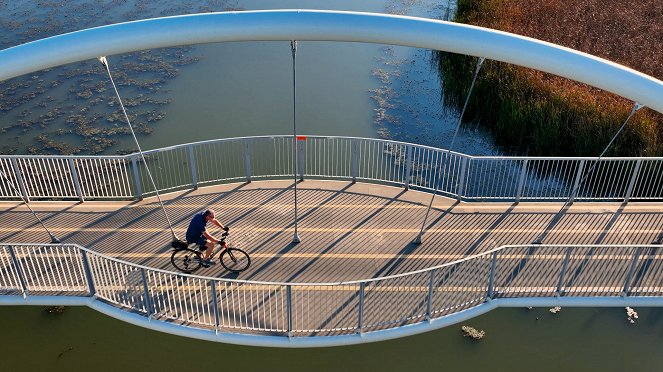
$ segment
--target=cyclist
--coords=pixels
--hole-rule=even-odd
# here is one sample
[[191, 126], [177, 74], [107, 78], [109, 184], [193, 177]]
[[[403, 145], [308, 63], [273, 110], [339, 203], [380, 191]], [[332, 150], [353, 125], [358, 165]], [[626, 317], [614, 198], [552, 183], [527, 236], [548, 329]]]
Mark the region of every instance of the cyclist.
[[229, 227], [223, 225], [216, 219], [214, 210], [209, 209], [203, 212], [196, 213], [193, 217], [188, 227], [186, 234], [186, 240], [190, 243], [195, 243], [200, 246], [201, 250], [206, 247], [203, 257], [204, 261], [202, 263], [203, 267], [208, 267], [214, 263], [210, 259], [210, 258], [214, 245], [220, 241], [207, 232], [206, 227], [207, 223], [211, 222], [227, 232], [229, 231]]

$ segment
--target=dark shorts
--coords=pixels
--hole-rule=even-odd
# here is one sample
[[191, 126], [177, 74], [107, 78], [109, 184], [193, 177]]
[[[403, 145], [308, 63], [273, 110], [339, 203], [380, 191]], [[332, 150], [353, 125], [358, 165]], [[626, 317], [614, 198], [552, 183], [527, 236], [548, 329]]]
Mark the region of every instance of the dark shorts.
[[188, 242], [197, 244], [200, 248], [202, 250], [206, 249], [205, 244], [206, 246], [208, 239], [203, 236], [202, 235], [196, 239], [190, 241], [187, 239]]

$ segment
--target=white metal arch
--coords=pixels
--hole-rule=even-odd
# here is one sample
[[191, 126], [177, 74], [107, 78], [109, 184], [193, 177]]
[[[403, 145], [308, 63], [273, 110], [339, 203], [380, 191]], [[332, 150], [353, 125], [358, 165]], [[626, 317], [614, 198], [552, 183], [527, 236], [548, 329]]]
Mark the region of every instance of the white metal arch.
[[461, 24], [421, 18], [369, 13], [304, 10], [271, 10], [263, 11], [212, 13], [159, 18], [109, 25], [56, 36], [28, 43], [0, 51], [0, 81], [43, 69], [102, 56], [155, 48], [192, 44], [234, 41], [282, 41], [293, 40], [316, 41], [348, 41], [399, 45], [440, 50], [487, 58], [532, 68], [576, 80], [612, 92], [663, 113], [663, 82], [654, 78], [618, 64], [578, 51], [534, 39], [494, 30]]

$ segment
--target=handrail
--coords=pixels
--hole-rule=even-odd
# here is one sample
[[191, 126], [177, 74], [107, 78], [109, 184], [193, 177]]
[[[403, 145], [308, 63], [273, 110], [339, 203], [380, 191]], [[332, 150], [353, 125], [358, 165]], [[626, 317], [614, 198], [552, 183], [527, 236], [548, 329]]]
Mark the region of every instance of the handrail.
[[[490, 200], [517, 201], [567, 200], [574, 185], [590, 167], [584, 165], [598, 160], [591, 157], [572, 157], [474, 156], [438, 148], [399, 141], [353, 137], [309, 135], [306, 141], [298, 141], [301, 158], [298, 166], [301, 177], [359, 180], [389, 184], [430, 192], [437, 187], [444, 195], [464, 201]], [[147, 162], [158, 162], [159, 167], [168, 171], [155, 173], [160, 192], [239, 180], [283, 178], [293, 173], [290, 151], [292, 139], [288, 134], [216, 139], [180, 144], [146, 151]], [[15, 185], [23, 183], [26, 200], [51, 198], [88, 200], [98, 198], [134, 199], [148, 195], [155, 190], [142, 190], [141, 185], [147, 185], [144, 166], [136, 153], [126, 155], [102, 156], [0, 155], [0, 167]], [[591, 176], [580, 187], [576, 199], [591, 201], [618, 200], [626, 202], [632, 199], [663, 200], [663, 157], [602, 158]], [[0, 182], [0, 199], [19, 198], [2, 178]], [[213, 164], [211, 159], [221, 152], [224, 162]], [[181, 164], [189, 164], [189, 170]]]
[[347, 281], [329, 282], [281, 282], [259, 281], [213, 277], [170, 271], [134, 263], [113, 257], [93, 250], [74, 243], [66, 243], [60, 244], [46, 243], [42, 244], [36, 243], [6, 243], [0, 242], [0, 246], [47, 247], [72, 246], [101, 258], [139, 269], [148, 269], [152, 271], [204, 280], [213, 280], [234, 283], [262, 285], [289, 286], [337, 286], [367, 283], [404, 277], [429, 272], [480, 258], [511, 249], [522, 248], [640, 248], [663, 249], [663, 245], [653, 244], [535, 244], [505, 245], [487, 251], [435, 266], [409, 272], [379, 277]]

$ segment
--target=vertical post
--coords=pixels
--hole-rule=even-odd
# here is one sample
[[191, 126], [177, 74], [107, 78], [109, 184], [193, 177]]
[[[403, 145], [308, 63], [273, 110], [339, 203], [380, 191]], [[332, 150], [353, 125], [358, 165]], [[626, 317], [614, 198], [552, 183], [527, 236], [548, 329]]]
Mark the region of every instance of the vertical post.
[[12, 169], [13, 168], [14, 169], [14, 173], [23, 199], [24, 199], [26, 203], [30, 203], [29, 195], [25, 186], [25, 183], [21, 174], [16, 158], [11, 158]]
[[245, 142], [245, 147], [244, 151], [245, 159], [245, 172], [246, 182], [249, 183], [251, 182], [252, 169], [251, 168], [251, 158], [250, 147], [250, 143], [248, 139], [246, 139]]
[[68, 158], [68, 164], [71, 176], [74, 182], [76, 192], [80, 202], [84, 202], [84, 197], [80, 183], [74, 160], [73, 158]]
[[528, 159], [523, 160], [523, 164], [520, 176], [517, 190], [515, 198], [515, 203], [519, 203], [520, 199], [522, 195], [522, 191], [524, 187], [524, 182], [526, 177], [527, 171]]
[[358, 175], [358, 161], [359, 163], [358, 157], [359, 153], [358, 148], [359, 148], [359, 144], [358, 140], [354, 139], [352, 140], [351, 141], [351, 169], [352, 183], [356, 183], [356, 179]]
[[642, 247], [638, 247], [635, 252], [634, 255], [633, 260], [630, 266], [629, 271], [625, 280], [622, 296], [628, 296], [628, 295], [630, 291], [630, 283], [641, 252]]
[[427, 300], [426, 313], [425, 320], [430, 321], [431, 319], [431, 312], [432, 302], [433, 290], [434, 278], [437, 271], [437, 269], [433, 269], [430, 274]]
[[300, 182], [304, 180], [305, 158], [305, 141], [303, 140], [297, 139], [298, 155], [298, 166], [300, 178]]
[[561, 271], [556, 290], [557, 296], [561, 296], [562, 294], [562, 289], [563, 283], [568, 266], [568, 265], [572, 251], [572, 247], [567, 247], [565, 257]]
[[461, 166], [461, 170], [459, 176], [459, 182], [457, 192], [457, 201], [459, 201], [460, 202], [463, 196], [467, 177], [467, 168], [470, 158], [464, 155], [462, 161]]
[[297, 157], [297, 150], [296, 109], [296, 60], [297, 42], [292, 39], [291, 44], [293, 74], [293, 134], [292, 138], [293, 142], [292, 147], [293, 164], [294, 194], [294, 233], [292, 243], [296, 244], [300, 242], [300, 238], [298, 234], [298, 211], [297, 188], [297, 164], [298, 166]]
[[89, 262], [87, 255], [87, 251], [80, 249], [80, 251], [82, 256], [83, 266], [85, 271], [86, 281], [87, 279], [90, 295], [92, 297], [96, 295], [96, 291], [94, 285]]
[[189, 145], [188, 148], [188, 156], [191, 169], [192, 184], [191, 182], [191, 184], [193, 189], [197, 189], [198, 188], [197, 183], [197, 169], [195, 155], [193, 145]]
[[573, 187], [572, 192], [569, 199], [569, 203], [573, 203], [574, 202], [576, 197], [579, 190], [578, 189], [580, 181], [582, 178], [584, 167], [586, 161], [585, 160], [581, 160], [577, 170], [576, 176]]
[[405, 190], [408, 190], [410, 182], [412, 169], [413, 161], [412, 148], [414, 148], [410, 145], [405, 145], [407, 146], [406, 155], [406, 168], [404, 184], [405, 186]]
[[8, 248], [12, 261], [16, 269], [21, 287], [22, 294], [25, 299], [27, 296], [27, 286], [25, 282], [23, 274], [16, 256], [14, 251], [13, 246], [9, 245]]
[[628, 203], [631, 196], [639, 174], [641, 167], [642, 160], [638, 159], [635, 164], [631, 179], [627, 189], [625, 197], [623, 203]]
[[358, 333], [362, 334], [363, 330], [363, 308], [364, 300], [365, 282], [360, 282], [359, 295], [358, 317]]
[[292, 337], [292, 294], [291, 285], [287, 285], [286, 287], [286, 291], [287, 313], [287, 333], [288, 337]]
[[143, 283], [144, 294], [145, 298], [145, 304], [147, 312], [148, 318], [150, 320], [153, 312], [153, 309], [150, 294], [146, 276], [144, 268], [141, 268], [141, 275]]
[[136, 187], [135, 196], [137, 200], [142, 200], [142, 190], [139, 172], [137, 158], [137, 156], [135, 156], [131, 158], [133, 171], [134, 174], [135, 186]]
[[494, 292], [494, 282], [496, 267], [497, 251], [495, 251], [492, 255], [491, 270], [490, 270], [488, 286], [487, 295], [487, 299], [489, 300], [493, 298]]
[[212, 293], [213, 301], [213, 308], [215, 320], [215, 333], [218, 334], [220, 322], [218, 298], [217, 299], [216, 283], [214, 280], [210, 280], [210, 284]]

